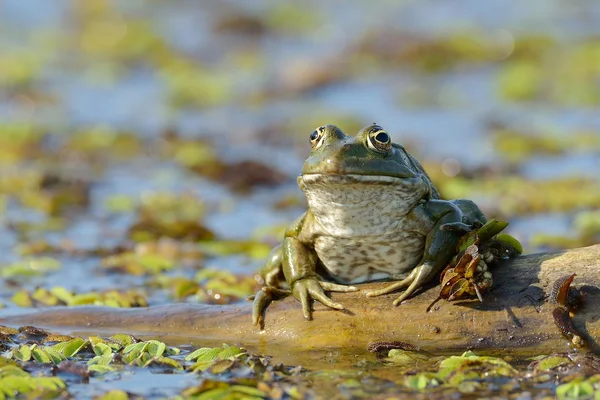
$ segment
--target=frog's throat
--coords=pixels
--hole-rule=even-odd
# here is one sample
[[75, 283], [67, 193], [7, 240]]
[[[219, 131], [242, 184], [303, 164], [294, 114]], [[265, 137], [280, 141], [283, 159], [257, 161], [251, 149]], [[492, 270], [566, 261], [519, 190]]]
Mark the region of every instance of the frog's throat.
[[419, 226], [412, 226], [414, 221], [406, 216], [429, 194], [430, 186], [419, 176], [412, 178], [400, 178], [387, 176], [369, 175], [335, 175], [307, 174], [299, 177], [298, 182], [306, 196], [311, 212], [325, 235], [350, 238], [369, 236], [380, 237], [385, 234], [394, 233], [405, 230], [411, 232], [418, 230]]

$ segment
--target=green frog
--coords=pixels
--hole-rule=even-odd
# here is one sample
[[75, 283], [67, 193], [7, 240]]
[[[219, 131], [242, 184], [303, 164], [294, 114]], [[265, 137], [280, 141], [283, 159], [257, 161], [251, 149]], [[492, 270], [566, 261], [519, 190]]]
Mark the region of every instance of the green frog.
[[[311, 301], [315, 300], [333, 309], [343, 310], [345, 306], [327, 297], [327, 291], [346, 292], [359, 290], [353, 284], [381, 280], [396, 281], [381, 289], [367, 292], [366, 297], [383, 295], [405, 289], [392, 303], [397, 305], [411, 296], [425, 284], [439, 275], [455, 254], [458, 242], [463, 234], [485, 223], [486, 218], [476, 205], [468, 200], [441, 200], [437, 190], [419, 162], [400, 145], [392, 142], [391, 135], [378, 125], [374, 124], [361, 129], [355, 136], [347, 136], [335, 125], [320, 126], [310, 134], [311, 153], [304, 163], [302, 173], [296, 181], [308, 200], [308, 210], [285, 231], [283, 242], [273, 249], [263, 270], [267, 288], [282, 294], [277, 288], [286, 287], [301, 304], [304, 317], [312, 320]], [[262, 317], [268, 301], [256, 296], [253, 317], [254, 324], [263, 323]]]

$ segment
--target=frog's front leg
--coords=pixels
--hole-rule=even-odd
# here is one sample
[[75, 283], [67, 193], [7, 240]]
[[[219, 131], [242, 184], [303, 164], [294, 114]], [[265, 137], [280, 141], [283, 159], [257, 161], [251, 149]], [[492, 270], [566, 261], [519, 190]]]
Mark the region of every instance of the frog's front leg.
[[406, 278], [383, 288], [379, 290], [372, 291], [367, 293], [367, 297], [372, 297], [391, 293], [403, 288], [408, 288], [392, 303], [396, 306], [411, 296], [420, 288], [443, 270], [450, 260], [455, 255], [457, 245], [463, 233], [454, 230], [444, 229], [443, 226], [462, 224], [462, 212], [458, 206], [448, 201], [440, 200], [431, 200], [424, 204], [425, 210], [431, 219], [436, 221], [434, 226], [427, 235], [425, 245], [425, 253], [418, 266], [414, 268]]
[[307, 320], [312, 320], [312, 314], [310, 300], [315, 299], [328, 307], [340, 310], [345, 309], [343, 305], [333, 301], [325, 294], [325, 290], [330, 291], [347, 292], [359, 290], [352, 286], [348, 286], [340, 285], [328, 282], [322, 282], [317, 279], [316, 266], [318, 259], [315, 251], [307, 247], [294, 237], [286, 237], [283, 242], [282, 246], [283, 254], [283, 272], [295, 298], [301, 302], [304, 316]]

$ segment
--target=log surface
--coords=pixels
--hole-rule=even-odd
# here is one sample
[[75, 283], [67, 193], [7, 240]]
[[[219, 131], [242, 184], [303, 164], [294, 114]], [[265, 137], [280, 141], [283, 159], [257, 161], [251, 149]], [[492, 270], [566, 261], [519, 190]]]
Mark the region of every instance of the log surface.
[[[489, 353], [539, 354], [572, 350], [569, 341], [562, 336], [554, 322], [552, 312], [555, 306], [548, 297], [553, 283], [566, 274], [577, 273], [573, 286], [584, 287], [586, 293], [585, 302], [574, 317], [574, 324], [581, 331], [593, 350], [598, 348], [596, 341], [600, 336], [600, 245], [559, 252], [524, 256], [507, 261], [493, 269], [495, 282], [493, 290], [484, 295], [484, 303], [470, 299], [449, 303], [441, 300], [429, 313], [425, 309], [438, 296], [439, 286], [431, 288], [397, 307], [391, 305], [397, 294], [368, 298], [362, 292], [350, 293], [332, 293], [333, 300], [343, 303], [350, 311], [340, 312], [315, 304], [314, 321], [304, 321], [299, 304], [291, 297], [271, 304], [266, 317], [266, 328], [262, 332], [251, 324], [251, 303], [224, 306], [181, 304], [132, 309], [121, 309], [92, 307], [52, 308], [25, 314], [0, 317], [0, 324], [13, 326], [30, 325], [64, 331], [103, 333], [125, 332], [137, 335], [168, 337], [203, 345], [225, 343], [239, 343], [251, 349], [273, 354], [275, 348], [290, 352], [310, 350], [343, 349], [364, 350], [371, 341], [404, 341], [431, 352], [473, 349]], [[388, 283], [363, 284], [360, 289], [378, 287]]]

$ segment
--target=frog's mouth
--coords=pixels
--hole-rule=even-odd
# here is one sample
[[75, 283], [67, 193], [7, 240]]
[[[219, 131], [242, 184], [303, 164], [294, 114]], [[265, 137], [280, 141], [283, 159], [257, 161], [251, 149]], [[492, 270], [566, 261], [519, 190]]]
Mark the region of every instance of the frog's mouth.
[[424, 183], [421, 175], [409, 178], [405, 178], [383, 175], [372, 175], [350, 174], [303, 174], [298, 177], [298, 181], [300, 185], [321, 184], [368, 184], [406, 186]]

